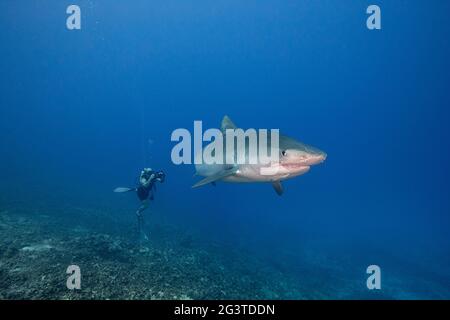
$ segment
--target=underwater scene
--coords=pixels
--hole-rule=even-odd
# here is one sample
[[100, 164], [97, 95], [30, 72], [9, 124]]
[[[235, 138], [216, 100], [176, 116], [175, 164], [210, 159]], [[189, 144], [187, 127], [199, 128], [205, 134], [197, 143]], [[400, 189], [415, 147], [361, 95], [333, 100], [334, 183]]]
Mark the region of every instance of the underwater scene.
[[385, 300], [450, 299], [450, 44], [448, 16], [450, 1], [404, 1], [216, 0], [212, 1], [146, 0], [3, 1], [0, 5], [0, 300], [202, 300], [219, 299], [304, 300]]

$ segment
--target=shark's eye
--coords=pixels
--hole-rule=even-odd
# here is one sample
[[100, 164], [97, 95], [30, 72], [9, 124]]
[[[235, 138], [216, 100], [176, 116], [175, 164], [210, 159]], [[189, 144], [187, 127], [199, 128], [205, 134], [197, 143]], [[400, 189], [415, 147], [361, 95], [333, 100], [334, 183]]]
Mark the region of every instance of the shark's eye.
[[281, 152], [282, 156], [286, 156], [287, 154], [288, 153], [284, 150]]

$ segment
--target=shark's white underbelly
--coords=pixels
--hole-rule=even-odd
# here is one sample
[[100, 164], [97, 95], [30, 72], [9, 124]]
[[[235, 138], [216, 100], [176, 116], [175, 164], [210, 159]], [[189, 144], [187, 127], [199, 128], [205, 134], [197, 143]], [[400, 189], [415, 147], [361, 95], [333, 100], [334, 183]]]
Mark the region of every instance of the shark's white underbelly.
[[[240, 165], [237, 172], [216, 180], [235, 183], [273, 182], [276, 181], [281, 181], [298, 176], [302, 175], [311, 169], [309, 166], [299, 166], [294, 170], [284, 167], [283, 165], [270, 167], [271, 171], [268, 172], [264, 170], [263, 166], [257, 165]], [[219, 174], [225, 170], [230, 170], [229, 165], [209, 165], [204, 164], [200, 165], [196, 165], [197, 174], [204, 177], [211, 177]]]
[[309, 171], [310, 167], [308, 166], [303, 167], [295, 173], [288, 172], [282, 168], [277, 171], [279, 172], [272, 174], [262, 174], [261, 167], [249, 166], [245, 166], [240, 168], [236, 174], [223, 178], [222, 181], [239, 183], [254, 182], [267, 182], [280, 181], [297, 176], [304, 174]]

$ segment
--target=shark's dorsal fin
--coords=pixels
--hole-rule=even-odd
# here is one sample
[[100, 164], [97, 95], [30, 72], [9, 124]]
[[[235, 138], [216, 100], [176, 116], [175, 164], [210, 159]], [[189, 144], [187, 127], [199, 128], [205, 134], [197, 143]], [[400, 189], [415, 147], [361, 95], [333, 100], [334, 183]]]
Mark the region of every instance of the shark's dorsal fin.
[[209, 183], [214, 183], [214, 182], [235, 174], [238, 169], [238, 167], [232, 167], [232, 168], [220, 171], [217, 173], [211, 176], [209, 176], [198, 182], [191, 187], [194, 188], [202, 186]]
[[222, 132], [225, 132], [227, 128], [228, 129], [234, 129], [238, 128], [236, 126], [230, 118], [226, 115], [225, 115], [223, 119], [221, 124], [221, 128]]
[[280, 181], [276, 181], [272, 182], [272, 185], [277, 194], [280, 196], [283, 194], [283, 189]]

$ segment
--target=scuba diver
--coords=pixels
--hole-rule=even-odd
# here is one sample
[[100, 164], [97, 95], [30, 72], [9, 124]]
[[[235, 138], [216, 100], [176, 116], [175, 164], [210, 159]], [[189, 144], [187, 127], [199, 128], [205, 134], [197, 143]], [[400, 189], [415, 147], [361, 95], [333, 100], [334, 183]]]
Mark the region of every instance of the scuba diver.
[[149, 200], [154, 200], [154, 191], [156, 190], [156, 186], [155, 182], [163, 183], [165, 179], [165, 174], [161, 171], [154, 172], [151, 168], [145, 168], [141, 171], [139, 179], [138, 186], [134, 188], [119, 187], [114, 190], [114, 192], [119, 193], [135, 191], [141, 203], [140, 207], [137, 209], [136, 213], [138, 225], [138, 231], [140, 235], [142, 235], [145, 240], [148, 240], [148, 236], [146, 234], [144, 230], [144, 221], [142, 213], [149, 205]]

